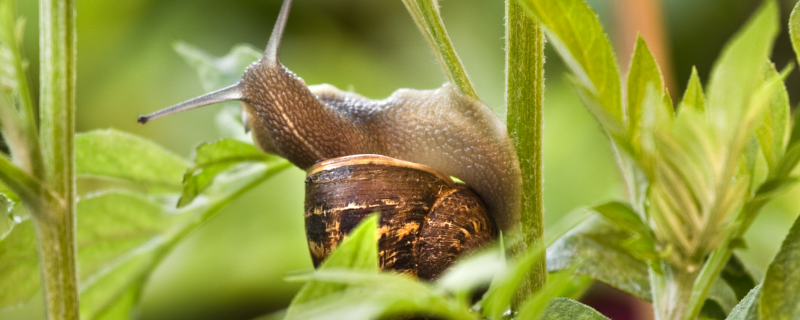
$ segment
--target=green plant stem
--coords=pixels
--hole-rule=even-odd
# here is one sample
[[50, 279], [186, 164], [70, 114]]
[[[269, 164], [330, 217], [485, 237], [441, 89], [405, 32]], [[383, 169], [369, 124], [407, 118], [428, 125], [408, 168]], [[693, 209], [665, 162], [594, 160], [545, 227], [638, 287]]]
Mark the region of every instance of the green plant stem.
[[474, 98], [480, 100], [459, 58], [447, 33], [440, 15], [437, 0], [402, 0], [428, 43], [443, 69], [450, 82], [454, 84], [461, 92]]
[[[544, 35], [537, 22], [524, 9], [518, 0], [506, 0], [506, 94], [508, 130], [517, 150], [523, 181], [523, 187], [521, 221], [521, 230], [525, 247], [515, 248], [515, 255], [526, 251], [526, 247], [533, 247], [542, 241], [544, 230], [543, 214], [544, 210], [543, 201], [542, 140], [544, 87]], [[543, 256], [533, 267], [523, 281], [518, 292], [516, 302], [521, 302], [545, 284], [547, 277], [545, 260]]]
[[76, 267], [76, 248], [75, 235], [76, 231], [75, 204], [74, 155], [73, 148], [75, 112], [76, 44], [75, 3], [71, 0], [40, 0], [40, 81], [41, 85], [40, 98], [41, 142], [45, 171], [45, 180], [48, 186], [61, 201], [49, 201], [39, 210], [31, 212], [37, 229], [47, 319], [79, 319], [78, 290]]

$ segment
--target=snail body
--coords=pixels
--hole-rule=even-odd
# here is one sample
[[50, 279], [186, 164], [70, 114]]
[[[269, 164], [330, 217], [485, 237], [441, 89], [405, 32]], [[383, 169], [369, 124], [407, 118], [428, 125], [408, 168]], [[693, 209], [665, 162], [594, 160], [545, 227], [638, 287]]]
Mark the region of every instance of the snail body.
[[[453, 185], [449, 176], [455, 176], [471, 187], [486, 206], [489, 215], [501, 231], [512, 232], [520, 217], [520, 198], [522, 181], [516, 152], [503, 124], [483, 102], [460, 93], [450, 82], [435, 90], [400, 89], [384, 100], [371, 100], [354, 93], [344, 92], [330, 85], [307, 86], [304, 81], [281, 64], [279, 60], [280, 44], [292, 1], [285, 0], [263, 57], [247, 68], [241, 81], [229, 87], [198, 97], [146, 116], [139, 116], [140, 123], [177, 112], [224, 101], [239, 100], [242, 104], [243, 122], [252, 135], [255, 144], [265, 152], [282, 156], [300, 168], [306, 170], [323, 161], [362, 154], [380, 155], [428, 167], [438, 175], [447, 190], [461, 190], [453, 194], [460, 197], [473, 191]], [[449, 219], [458, 219], [462, 215], [453, 209], [457, 214]], [[332, 220], [328, 224], [340, 222]]]

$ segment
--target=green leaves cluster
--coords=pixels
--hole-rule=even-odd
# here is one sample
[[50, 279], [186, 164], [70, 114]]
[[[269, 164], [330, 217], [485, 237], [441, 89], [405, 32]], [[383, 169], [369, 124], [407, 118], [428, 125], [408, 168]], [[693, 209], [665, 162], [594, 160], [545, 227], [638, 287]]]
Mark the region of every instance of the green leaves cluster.
[[[573, 259], [583, 256], [589, 260], [578, 271], [647, 299], [653, 299], [657, 317], [673, 319], [693, 319], [702, 309], [704, 314], [717, 306], [727, 313], [739, 298], [734, 293], [745, 289], [717, 278], [731, 258], [732, 249], [742, 244], [741, 237], [762, 206], [795, 180], [790, 174], [799, 160], [794, 151], [800, 146], [792, 137], [788, 96], [783, 81], [790, 68], [780, 73], [767, 61], [779, 29], [777, 6], [773, 1], [766, 1], [750, 20], [728, 43], [713, 68], [706, 91], [694, 70], [685, 93], [676, 107], [666, 89], [657, 63], [641, 37], [637, 40], [627, 77], [621, 77], [610, 43], [594, 13], [583, 0], [525, 0], [526, 7], [539, 20], [550, 40], [571, 71], [570, 79], [579, 95], [609, 137], [628, 190], [630, 204], [616, 203], [596, 208], [606, 219], [581, 226], [555, 244], [547, 261], [554, 271]], [[618, 276], [620, 269], [625, 270], [626, 278]]]

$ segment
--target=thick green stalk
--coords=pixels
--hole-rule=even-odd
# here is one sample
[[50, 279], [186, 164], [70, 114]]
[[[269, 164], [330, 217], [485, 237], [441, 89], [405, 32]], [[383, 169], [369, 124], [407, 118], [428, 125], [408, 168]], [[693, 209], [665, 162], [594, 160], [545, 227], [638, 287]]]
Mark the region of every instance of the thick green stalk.
[[75, 4], [73, 0], [40, 0], [40, 81], [41, 85], [40, 98], [41, 143], [45, 169], [45, 182], [61, 201], [47, 201], [42, 209], [32, 213], [36, 225], [46, 308], [48, 319], [78, 319], [79, 315], [75, 235], [76, 231], [75, 202], [74, 159], [73, 146], [75, 115], [76, 44]]
[[[537, 22], [524, 9], [518, 0], [506, 0], [506, 7], [506, 94], [508, 130], [515, 145], [520, 162], [523, 184], [521, 230], [526, 247], [531, 247], [541, 242], [544, 231], [543, 215], [544, 211], [543, 200], [542, 141], [544, 86], [544, 36]], [[537, 262], [523, 281], [518, 294], [519, 303], [545, 284], [547, 275], [544, 257]], [[514, 248], [514, 255], [527, 251], [525, 247]]]

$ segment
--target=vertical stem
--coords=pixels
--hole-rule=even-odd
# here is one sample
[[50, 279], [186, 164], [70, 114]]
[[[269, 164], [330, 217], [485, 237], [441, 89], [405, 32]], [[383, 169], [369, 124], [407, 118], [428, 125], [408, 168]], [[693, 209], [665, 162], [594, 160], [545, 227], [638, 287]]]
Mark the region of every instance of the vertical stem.
[[[519, 157], [523, 183], [521, 230], [527, 247], [531, 247], [542, 241], [544, 231], [543, 214], [544, 210], [543, 203], [542, 142], [544, 85], [544, 36], [537, 22], [524, 9], [518, 0], [506, 0], [506, 52], [506, 70], [507, 80], [506, 87], [507, 121], [509, 133], [514, 143]], [[518, 293], [517, 302], [521, 302], [534, 291], [542, 287], [546, 281], [547, 276], [545, 260], [543, 258], [537, 262], [523, 281]], [[516, 256], [526, 249], [523, 247], [514, 249]]]
[[41, 88], [40, 95], [41, 143], [45, 167], [45, 179], [49, 187], [60, 200], [45, 202], [45, 206], [33, 214], [37, 230], [46, 308], [49, 319], [79, 319], [78, 292], [76, 270], [76, 253], [75, 234], [76, 230], [73, 137], [74, 139], [76, 62], [76, 41], [75, 4], [73, 0], [40, 0], [40, 40]]

